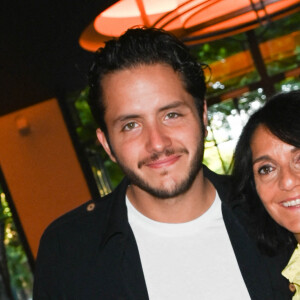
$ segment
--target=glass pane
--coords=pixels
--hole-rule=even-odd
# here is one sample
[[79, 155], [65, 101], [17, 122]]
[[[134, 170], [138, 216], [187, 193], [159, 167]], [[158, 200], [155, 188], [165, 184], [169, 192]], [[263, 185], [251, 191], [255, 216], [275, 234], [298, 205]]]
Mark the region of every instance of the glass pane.
[[220, 95], [234, 88], [238, 88], [259, 80], [260, 78], [254, 66], [253, 60], [249, 50], [248, 49], [248, 43], [245, 34], [240, 34], [231, 37], [195, 46], [191, 49], [192, 53], [197, 57], [199, 61], [208, 64], [210, 68], [205, 70], [208, 83], [208, 93], [209, 97]]
[[[24, 250], [14, 223], [11, 211], [7, 202], [5, 196], [0, 185], [0, 210], [1, 232], [1, 249], [5, 252], [1, 254], [1, 283], [9, 282], [10, 284], [6, 293], [4, 287], [1, 288], [0, 298], [14, 300], [28, 300], [32, 298], [33, 275], [30, 268], [25, 251]], [[12, 296], [8, 296], [10, 292]]]
[[259, 89], [256, 91], [244, 93], [240, 98], [231, 99], [208, 107], [208, 116], [209, 120], [208, 133], [205, 144], [204, 163], [212, 170], [220, 174], [229, 174], [231, 166], [232, 158], [236, 143], [243, 127], [246, 123], [250, 115], [263, 105], [266, 100], [266, 97], [263, 93], [263, 89]]
[[300, 17], [300, 12], [299, 12], [292, 15], [256, 29], [256, 35], [260, 43], [260, 49], [266, 65], [268, 74], [272, 75], [276, 74], [298, 67], [300, 62], [300, 27], [299, 23]]
[[100, 145], [97, 139], [96, 134], [97, 125], [93, 118], [87, 101], [88, 97], [88, 87], [76, 95], [69, 96], [69, 107], [75, 126], [79, 142], [84, 150], [85, 155], [88, 161], [95, 179], [100, 195], [103, 196], [111, 192], [122, 179], [123, 175], [117, 164], [111, 161], [106, 153]]
[[[239, 34], [234, 36], [219, 40], [198, 45], [192, 47], [191, 51], [199, 61], [208, 64], [210, 68], [205, 70], [208, 83], [208, 96], [209, 98], [221, 95], [233, 89], [237, 89], [259, 81], [261, 78], [257, 71], [251, 54], [249, 50], [248, 41], [246, 34]], [[300, 62], [300, 25], [299, 27], [300, 11], [285, 18], [261, 26], [255, 30], [255, 36], [269, 76], [273, 75], [297, 68]]]
[[280, 92], [281, 91], [287, 92], [289, 91], [296, 90], [300, 90], [300, 80], [299, 76], [297, 77], [290, 77], [283, 80], [279, 82], [275, 85], [276, 90]]

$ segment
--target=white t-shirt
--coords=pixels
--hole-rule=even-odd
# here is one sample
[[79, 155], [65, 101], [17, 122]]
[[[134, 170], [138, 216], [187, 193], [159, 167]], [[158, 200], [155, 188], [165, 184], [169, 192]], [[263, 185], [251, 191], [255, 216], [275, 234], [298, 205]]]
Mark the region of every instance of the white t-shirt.
[[188, 300], [199, 299], [246, 300], [250, 298], [235, 257], [224, 223], [221, 210], [221, 200], [216, 193], [216, 199], [209, 209], [202, 215], [196, 219], [189, 222], [177, 224], [161, 223], [148, 218], [135, 209], [127, 197], [126, 202], [128, 210], [128, 218], [138, 246], [144, 274], [150, 300]]

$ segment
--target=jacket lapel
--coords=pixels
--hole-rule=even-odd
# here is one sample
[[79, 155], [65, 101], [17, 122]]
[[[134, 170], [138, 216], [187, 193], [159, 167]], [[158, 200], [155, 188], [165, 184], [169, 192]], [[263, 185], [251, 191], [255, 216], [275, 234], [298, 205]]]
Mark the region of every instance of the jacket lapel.
[[251, 299], [275, 299], [272, 294], [272, 287], [270, 281], [268, 280], [269, 276], [267, 269], [262, 258], [253, 242], [247, 234], [244, 229], [233, 214], [231, 210], [222, 202], [222, 211], [225, 225], [234, 251], [240, 270], [247, 288], [250, 295]]
[[112, 270], [114, 267], [115, 272], [119, 272], [115, 275], [121, 280], [118, 284], [123, 286], [124, 290], [124, 299], [137, 300], [147, 300], [149, 299], [137, 245], [131, 228], [128, 222], [127, 208], [125, 202], [126, 191], [129, 183], [127, 179], [125, 178], [113, 194], [112, 201], [113, 202], [111, 207], [109, 217], [107, 221], [107, 229], [100, 247], [104, 251], [103, 255], [107, 255], [110, 266], [108, 266], [108, 270]]
[[122, 262], [122, 275], [124, 283], [125, 289], [130, 300], [147, 300], [149, 299], [145, 280], [142, 268], [142, 266], [139, 254], [137, 244], [134, 237], [133, 232], [128, 224], [129, 230], [127, 237], [127, 241], [123, 244], [125, 245], [123, 261]]

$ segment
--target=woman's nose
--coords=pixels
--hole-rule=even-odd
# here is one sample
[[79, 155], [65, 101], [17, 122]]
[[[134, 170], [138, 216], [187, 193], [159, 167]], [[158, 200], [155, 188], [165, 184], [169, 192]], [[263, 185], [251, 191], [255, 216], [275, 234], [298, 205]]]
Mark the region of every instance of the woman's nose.
[[296, 186], [300, 184], [300, 172], [298, 171], [292, 170], [294, 169], [289, 167], [282, 170], [281, 171], [279, 182], [279, 185], [280, 189], [285, 190], [291, 190]]

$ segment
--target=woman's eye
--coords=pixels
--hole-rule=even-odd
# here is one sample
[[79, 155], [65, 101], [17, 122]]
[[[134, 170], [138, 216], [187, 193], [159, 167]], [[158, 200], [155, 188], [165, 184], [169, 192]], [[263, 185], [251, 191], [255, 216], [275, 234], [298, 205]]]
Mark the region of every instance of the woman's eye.
[[300, 154], [297, 154], [294, 158], [294, 163], [298, 170], [299, 168], [300, 170]]
[[129, 131], [137, 127], [138, 126], [136, 122], [129, 122], [131, 123], [127, 123], [122, 129], [122, 131]]
[[297, 151], [296, 155], [295, 156], [295, 160], [297, 163], [300, 162], [300, 151]]
[[268, 165], [264, 165], [264, 166], [258, 168], [258, 173], [261, 175], [266, 175], [272, 172], [274, 169], [272, 166]]

